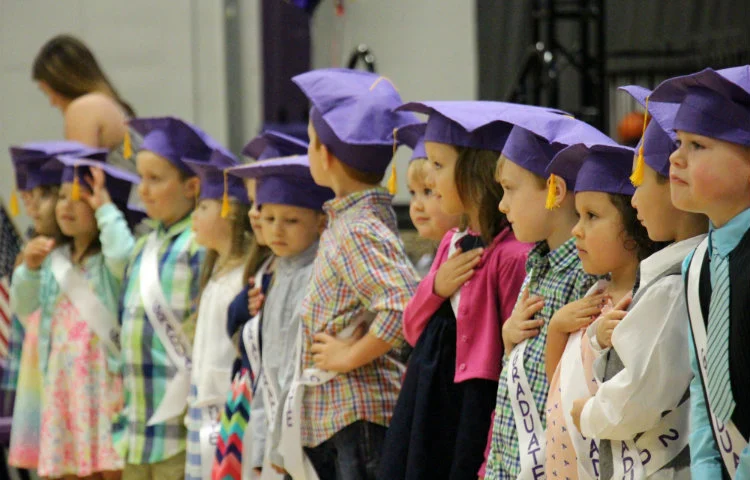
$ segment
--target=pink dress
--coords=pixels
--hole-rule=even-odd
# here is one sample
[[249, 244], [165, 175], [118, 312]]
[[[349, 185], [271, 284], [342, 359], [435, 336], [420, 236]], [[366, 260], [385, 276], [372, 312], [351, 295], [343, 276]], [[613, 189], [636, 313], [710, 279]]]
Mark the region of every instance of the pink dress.
[[44, 375], [44, 392], [42, 400], [42, 416], [38, 473], [44, 477], [58, 477], [66, 475], [87, 476], [97, 472], [121, 470], [125, 464], [113, 447], [112, 420], [122, 409], [122, 382], [120, 377], [112, 373], [108, 367], [106, 347], [88, 326], [65, 296], [61, 296], [54, 310], [51, 327], [51, 346], [47, 369]]

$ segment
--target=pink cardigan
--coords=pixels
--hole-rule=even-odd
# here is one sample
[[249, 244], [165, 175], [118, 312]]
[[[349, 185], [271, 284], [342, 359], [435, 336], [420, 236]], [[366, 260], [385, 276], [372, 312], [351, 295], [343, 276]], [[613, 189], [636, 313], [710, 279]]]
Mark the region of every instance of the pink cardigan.
[[[485, 250], [472, 278], [462, 286], [456, 327], [457, 333], [456, 364], [454, 382], [459, 382], [470, 379], [483, 379], [498, 381], [500, 375], [503, 350], [501, 331], [502, 324], [511, 314], [526, 274], [525, 269], [527, 255], [532, 245], [517, 241], [509, 227], [499, 233]], [[433, 287], [438, 268], [447, 259], [451, 240], [457, 229], [453, 229], [446, 234], [441, 242], [429, 273], [420, 283], [415, 294], [404, 311], [404, 333], [406, 339], [413, 347], [432, 316], [446, 300], [434, 293]]]

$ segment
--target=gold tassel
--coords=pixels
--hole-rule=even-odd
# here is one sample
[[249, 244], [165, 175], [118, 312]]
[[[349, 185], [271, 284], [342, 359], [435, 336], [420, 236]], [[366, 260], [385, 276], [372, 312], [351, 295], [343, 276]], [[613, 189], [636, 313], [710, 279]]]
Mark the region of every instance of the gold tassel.
[[13, 217], [17, 217], [20, 213], [20, 208], [18, 196], [16, 189], [14, 188], [11, 193], [10, 198], [9, 205], [10, 215]]
[[230, 211], [230, 207], [228, 191], [228, 173], [226, 169], [223, 171], [224, 179], [224, 189], [222, 201], [221, 211], [220, 216], [225, 219], [229, 216]]
[[548, 189], [546, 201], [545, 205], [545, 209], [552, 210], [559, 207], [556, 202], [556, 196], [557, 182], [555, 174], [551, 174], [548, 183]]
[[398, 128], [394, 128], [393, 133], [393, 139], [392, 164], [391, 173], [387, 184], [388, 190], [391, 195], [396, 195], [398, 187], [397, 182], [397, 174], [395, 160], [395, 154], [398, 146], [397, 141], [397, 134]]
[[645, 170], [644, 147], [644, 142], [643, 140], [648, 122], [648, 106], [649, 98], [646, 97], [644, 117], [641, 140], [636, 161], [636, 165], [630, 179], [631, 183], [636, 187], [640, 186], [643, 182]]
[[133, 154], [131, 140], [129, 130], [126, 130], [125, 136], [123, 142], [123, 155], [126, 159], [130, 159], [130, 158]]
[[71, 199], [74, 201], [80, 201], [80, 184], [77, 170], [78, 166], [74, 166], [74, 176], [72, 188], [71, 193]]

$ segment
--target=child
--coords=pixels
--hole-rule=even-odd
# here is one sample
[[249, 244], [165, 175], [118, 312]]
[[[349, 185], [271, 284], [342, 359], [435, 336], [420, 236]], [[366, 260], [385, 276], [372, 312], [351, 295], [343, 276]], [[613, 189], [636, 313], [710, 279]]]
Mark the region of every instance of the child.
[[[15, 390], [15, 401], [8, 458], [8, 464], [18, 468], [34, 469], [38, 467], [42, 382], [38, 359], [38, 337], [40, 310], [36, 309], [31, 315], [18, 317], [22, 330], [18, 351], [21, 355], [18, 360], [17, 383], [10, 390]], [[23, 175], [23, 183], [17, 183], [19, 190], [26, 191], [31, 195], [25, 211], [32, 217], [35, 236], [42, 236], [53, 240], [56, 245], [63, 244], [64, 238], [55, 217], [55, 210], [62, 173], [60, 168], [40, 168], [60, 152], [70, 152], [68, 142], [41, 142], [18, 147], [11, 147], [10, 151], [17, 176]]]
[[156, 224], [155, 230], [137, 242], [126, 270], [120, 315], [122, 327], [121, 342], [124, 367], [125, 407], [122, 427], [127, 428], [127, 443], [122, 452], [126, 460], [123, 479], [183, 479], [185, 466], [185, 436], [184, 415], [189, 389], [192, 346], [181, 326], [195, 314], [203, 252], [194, 240], [191, 215], [198, 192], [199, 180], [183, 161], [183, 157], [206, 162], [218, 144], [195, 126], [171, 117], [132, 119], [130, 125], [143, 136], [142, 150], [138, 152], [136, 159], [138, 172], [142, 179], [138, 190], [147, 214]]
[[[415, 273], [398, 238], [396, 216], [391, 204], [392, 196], [378, 186], [391, 160], [394, 130], [415, 122], [414, 115], [392, 111], [403, 101], [389, 80], [366, 72], [338, 69], [328, 69], [309, 72], [292, 78], [312, 103], [308, 130], [311, 140], [308, 152], [312, 177], [318, 185], [331, 188], [336, 196], [324, 206], [329, 218], [328, 226], [321, 236], [319, 252], [313, 267], [312, 281], [300, 307], [302, 330], [297, 367], [302, 374], [295, 380], [286, 402], [288, 414], [281, 441], [285, 469], [296, 479], [312, 478], [337, 479], [374, 478], [387, 425], [390, 421], [401, 383], [402, 368], [387, 354], [392, 350], [398, 352], [404, 345], [401, 329], [401, 315], [416, 286]], [[302, 445], [314, 468], [303, 460]]]
[[425, 146], [430, 162], [430, 180], [442, 214], [462, 217], [460, 228], [450, 230], [444, 236], [429, 274], [422, 281], [404, 313], [404, 331], [407, 341], [415, 347], [387, 437], [379, 477], [384, 479], [421, 478], [476, 478], [484, 457], [484, 450], [490, 426], [502, 355], [501, 325], [511, 312], [525, 275], [525, 266], [529, 245], [518, 242], [504, 216], [497, 208], [503, 190], [493, 179], [498, 157], [510, 129], [509, 125], [498, 122], [468, 132], [460, 123], [472, 115], [471, 102], [452, 102], [448, 104], [410, 104], [406, 108], [423, 112], [427, 108], [430, 114], [425, 135]]
[[[521, 113], [511, 121], [524, 124], [514, 126], [503, 149], [496, 176], [504, 191], [499, 208], [506, 216], [519, 240], [536, 243], [529, 253], [523, 291], [516, 303], [513, 313], [503, 327], [503, 342], [506, 355], [498, 386], [492, 431], [488, 452], [485, 479], [517, 478], [523, 470], [526, 475], [544, 471], [544, 430], [548, 384], [544, 368], [544, 355], [548, 323], [554, 313], [564, 305], [582, 297], [597, 279], [585, 272], [578, 257], [571, 231], [577, 220], [573, 190], [576, 176], [556, 176], [548, 182], [555, 187], [552, 195], [548, 191], [546, 170], [555, 154], [565, 145], [582, 137], [600, 141], [611, 141], [603, 134], [581, 122], [571, 118], [532, 109]], [[524, 345], [518, 356], [518, 371], [526, 374], [529, 392], [522, 399], [516, 395], [517, 387], [510, 384], [508, 375], [514, 371], [510, 353], [520, 344]], [[525, 414], [519, 408], [521, 400], [531, 405]], [[533, 420], [533, 428], [531, 432], [521, 426]]]
[[[706, 216], [679, 211], [671, 204], [669, 180], [669, 156], [676, 148], [674, 141], [656, 121], [650, 121], [637, 150], [633, 179], [636, 189], [632, 202], [651, 240], [657, 242], [675, 241], [671, 245], [641, 262], [639, 273], [640, 285], [626, 314], [620, 310], [611, 310], [588, 328], [584, 342], [590, 341], [594, 352], [600, 351], [605, 358], [596, 360], [594, 371], [599, 387], [593, 398], [574, 402], [573, 422], [578, 422], [576, 415], [580, 411], [580, 431], [584, 436], [599, 438], [599, 476], [608, 479], [617, 472], [619, 477], [633, 471], [638, 478], [668, 474], [672, 478], [690, 478], [687, 424], [689, 420], [688, 388], [692, 375], [689, 365], [687, 331], [683, 323], [687, 314], [680, 270], [684, 258], [702, 239], [707, 228]], [[650, 91], [639, 87], [623, 87], [657, 119], [664, 108], [671, 109], [671, 104], [645, 103]], [[651, 458], [644, 464], [639, 453], [647, 450]], [[623, 458], [622, 451], [633, 452]], [[629, 458], [627, 470], [622, 463]], [[670, 430], [677, 427], [678, 437]]]
[[670, 157], [671, 200], [677, 209], [708, 215], [710, 222], [710, 235], [685, 262], [687, 301], [694, 347], [690, 349], [693, 378], [691, 385], [690, 445], [692, 478], [702, 479], [726, 477], [740, 479], [750, 479], [750, 448], [746, 445], [750, 432], [750, 389], [747, 381], [748, 361], [748, 295], [746, 291], [749, 262], [747, 258], [750, 217], [750, 108], [750, 66], [746, 65], [716, 72], [710, 69], [694, 74], [665, 81], [651, 94], [650, 101], [680, 104], [672, 121], [678, 137], [678, 148]]
[[227, 169], [238, 164], [234, 155], [223, 149], [215, 149], [207, 162], [185, 160], [186, 164], [199, 176], [201, 183], [199, 202], [193, 214], [193, 228], [196, 242], [208, 251], [201, 270], [198, 310], [192, 355], [191, 387], [187, 420], [188, 432], [187, 458], [185, 480], [210, 480], [219, 426], [219, 412], [230, 386], [235, 350], [230, 338], [220, 326], [225, 325], [230, 302], [242, 288], [245, 256], [249, 243], [249, 219], [247, 213], [247, 194], [244, 184], [239, 178], [228, 176]]
[[[424, 144], [424, 135], [426, 124], [420, 123], [401, 128], [397, 133], [412, 148], [413, 152], [407, 171], [407, 184], [410, 195], [410, 217], [420, 237], [432, 241], [437, 245], [443, 238], [446, 232], [458, 226], [460, 221], [460, 216], [454, 215], [447, 215], [440, 209], [437, 197], [433, 193], [432, 185], [428, 182], [429, 166]], [[426, 254], [419, 261], [416, 266], [417, 271], [422, 279], [429, 272], [434, 256], [434, 251], [430, 254]]]
[[112, 431], [112, 418], [118, 413], [122, 403], [122, 384], [119, 376], [116, 305], [120, 294], [122, 274], [134, 240], [123, 215], [113, 203], [112, 197], [125, 204], [132, 183], [137, 182], [137, 177], [103, 163], [106, 150], [86, 152], [89, 159], [80, 159], [82, 152], [73, 157], [58, 156], [55, 160], [65, 165], [56, 210], [56, 218], [62, 233], [70, 240], [58, 246], [51, 238], [40, 236], [29, 243], [24, 253], [24, 264], [15, 271], [12, 289], [19, 314], [26, 315], [40, 307], [39, 342], [39, 364], [43, 381], [38, 473], [41, 477], [86, 476], [97, 474], [107, 478], [116, 478], [123, 467], [123, 460], [115, 451], [116, 435]]
[[596, 388], [591, 375], [593, 354], [587, 344], [581, 342], [582, 331], [600, 314], [630, 295], [634, 287], [639, 260], [648, 256], [654, 249], [630, 204], [633, 188], [629, 180], [632, 163], [632, 149], [612, 144], [586, 146], [578, 143], [563, 150], [556, 155], [548, 168], [550, 174], [575, 176], [575, 203], [579, 218], [572, 231], [583, 268], [588, 274], [601, 276], [608, 275], [610, 280], [597, 283], [582, 299], [570, 303], [554, 313], [548, 327], [546, 354], [546, 368], [550, 386], [547, 402], [546, 463], [546, 475], [574, 478], [598, 478], [597, 470], [598, 458], [595, 442], [581, 437], [569, 416], [573, 401]]
[[[256, 202], [261, 211], [261, 221], [265, 239], [275, 256], [273, 283], [268, 287], [262, 313], [254, 317], [244, 328], [243, 339], [249, 354], [256, 386], [251, 406], [251, 422], [253, 426], [264, 427], [263, 432], [257, 432], [252, 449], [254, 453], [251, 458], [263, 457], [263, 477], [272, 478], [266, 474], [273, 470], [279, 473], [286, 473], [284, 460], [278, 449], [284, 415], [284, 402], [294, 377], [296, 365], [288, 353], [293, 351], [301, 328], [297, 312], [311, 278], [313, 262], [317, 253], [319, 236], [326, 224], [326, 217], [322, 209], [324, 203], [334, 197], [330, 189], [317, 186], [310, 175], [309, 162], [306, 156], [294, 156], [276, 160], [269, 160], [234, 169], [234, 174], [256, 179]], [[261, 421], [256, 420], [256, 415], [260, 415]]]

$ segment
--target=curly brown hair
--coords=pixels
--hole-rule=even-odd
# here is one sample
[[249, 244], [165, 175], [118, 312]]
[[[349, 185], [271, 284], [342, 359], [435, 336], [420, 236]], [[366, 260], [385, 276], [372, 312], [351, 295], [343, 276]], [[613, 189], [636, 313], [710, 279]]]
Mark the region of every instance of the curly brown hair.
[[656, 242], [650, 239], [647, 230], [638, 219], [636, 209], [632, 206], [631, 201], [632, 197], [629, 195], [609, 193], [609, 197], [611, 202], [617, 209], [621, 216], [624, 227], [623, 231], [625, 248], [630, 251], [636, 250], [638, 261], [643, 260], [666, 246], [670, 242]]

